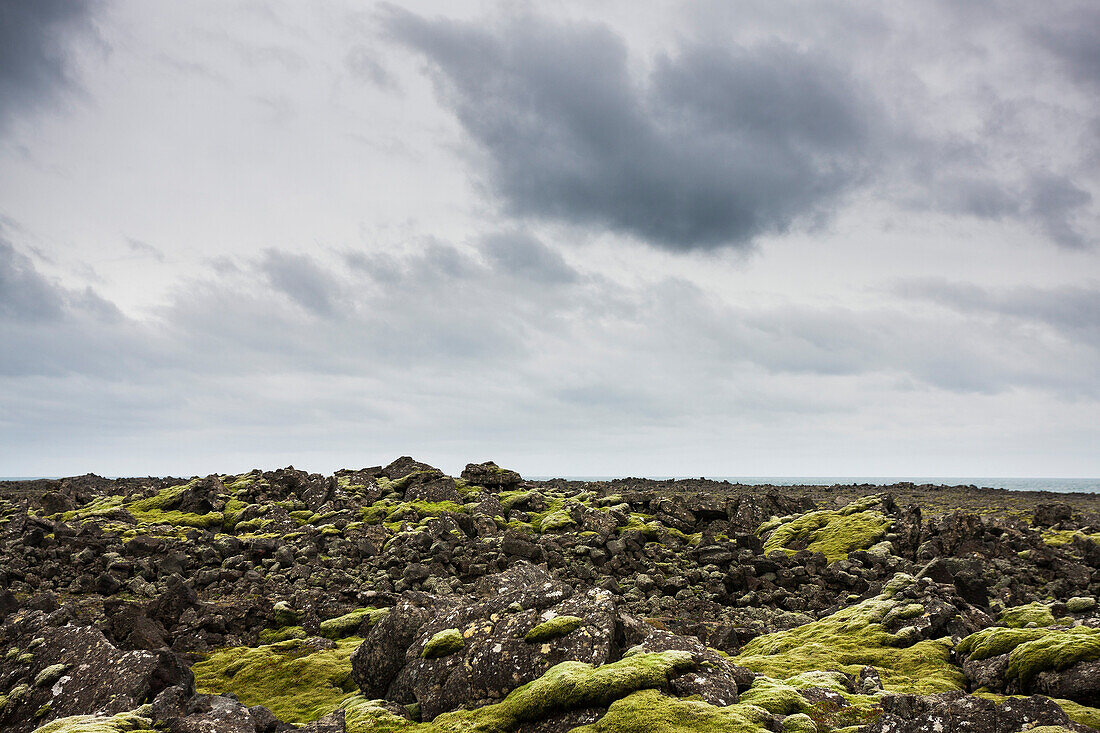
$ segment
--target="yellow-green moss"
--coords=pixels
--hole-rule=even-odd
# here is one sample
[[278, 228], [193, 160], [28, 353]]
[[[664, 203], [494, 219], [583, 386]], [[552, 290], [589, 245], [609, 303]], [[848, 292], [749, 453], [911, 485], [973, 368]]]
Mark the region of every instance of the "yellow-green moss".
[[315, 720], [335, 710], [356, 691], [356, 687], [351, 678], [350, 656], [361, 642], [361, 638], [353, 637], [336, 642], [336, 648], [319, 650], [300, 640], [292, 640], [259, 647], [234, 647], [218, 650], [193, 666], [197, 691], [208, 694], [233, 693], [247, 706], [264, 705], [286, 722], [305, 723]]
[[570, 633], [584, 624], [584, 619], [576, 616], [564, 615], [552, 618], [537, 625], [527, 632], [524, 639], [529, 643], [538, 643], [561, 637]]
[[1029, 604], [1006, 609], [1000, 616], [999, 621], [1002, 625], [1012, 628], [1022, 628], [1033, 624], [1041, 628], [1056, 623], [1053, 614], [1048, 606], [1039, 602], [1034, 602]]
[[364, 620], [369, 620], [371, 625], [375, 624], [388, 614], [389, 610], [385, 608], [379, 609], [368, 607], [369, 608], [358, 609], [347, 614], [320, 622], [320, 632], [322, 636], [332, 639], [344, 638], [355, 633]]
[[355, 695], [344, 701], [340, 706], [345, 712], [345, 722], [347, 733], [391, 733], [413, 727], [421, 727], [409, 720], [395, 715], [387, 710], [380, 700], [369, 700], [360, 695]]
[[1040, 672], [1048, 670], [1061, 670], [1079, 662], [1100, 660], [1100, 629], [1080, 626], [1067, 629], [1031, 628], [1012, 628], [996, 627], [984, 629], [963, 639], [957, 647], [960, 654], [969, 654], [972, 659], [980, 660], [1009, 652], [1008, 666], [1005, 673], [1007, 679], [1015, 678], [1025, 685]]
[[875, 495], [852, 502], [838, 510], [819, 510], [786, 518], [770, 520], [758, 529], [760, 536], [770, 532], [764, 545], [764, 551], [782, 550], [791, 555], [799, 549], [823, 553], [830, 562], [846, 558], [848, 553], [854, 550], [867, 548], [882, 538], [891, 525], [892, 521], [879, 512], [869, 509], [881, 502], [883, 497]]
[[101, 497], [94, 499], [83, 507], [71, 511], [63, 512], [60, 517], [65, 521], [77, 519], [84, 519], [108, 515], [122, 508], [124, 500], [123, 496], [115, 495], [117, 496]]
[[728, 730], [732, 733], [765, 733], [770, 715], [766, 710], [747, 703], [740, 703], [723, 708], [698, 701], [668, 697], [651, 688], [633, 693], [612, 703], [604, 716], [594, 723], [572, 729], [571, 733], [709, 733]]
[[461, 631], [457, 629], [449, 628], [438, 632], [432, 636], [424, 646], [420, 656], [426, 659], [432, 659], [450, 655], [456, 652], [464, 646], [465, 640]]
[[37, 687], [47, 686], [51, 685], [61, 678], [70, 666], [66, 664], [54, 664], [43, 669], [35, 676], [34, 685]]
[[258, 638], [260, 645], [267, 645], [289, 640], [294, 639], [303, 639], [307, 638], [307, 634], [301, 626], [287, 626], [274, 629], [264, 629], [259, 632]]
[[514, 690], [500, 703], [470, 711], [462, 710], [442, 714], [435, 719], [428, 730], [435, 732], [479, 731], [485, 733], [500, 733], [513, 730], [523, 722], [541, 719], [556, 711], [593, 707], [602, 707], [639, 690], [663, 687], [671, 674], [696, 667], [689, 653], [677, 651], [634, 655], [613, 663], [596, 667], [580, 662], [563, 662], [551, 668], [541, 677]]
[[132, 711], [117, 714], [112, 716], [98, 715], [83, 715], [66, 717], [55, 720], [36, 729], [33, 733], [127, 733], [135, 731], [153, 731], [153, 721], [149, 718]]
[[764, 635], [751, 640], [732, 661], [773, 678], [782, 679], [804, 672], [819, 670], [858, 674], [863, 666], [872, 666], [879, 670], [885, 689], [893, 692], [923, 694], [964, 689], [965, 678], [960, 668], [951, 663], [951, 642], [947, 639], [922, 641], [910, 646], [899, 646], [899, 639], [881, 624], [887, 614], [906, 605], [893, 599], [890, 595], [901, 585], [913, 580], [907, 576], [895, 576], [883, 594], [837, 612], [825, 618], [788, 630]]

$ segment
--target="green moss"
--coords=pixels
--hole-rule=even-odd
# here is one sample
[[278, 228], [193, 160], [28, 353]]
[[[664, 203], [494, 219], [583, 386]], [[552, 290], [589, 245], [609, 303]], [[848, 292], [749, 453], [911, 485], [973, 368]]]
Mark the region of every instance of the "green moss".
[[184, 493], [194, 485], [195, 481], [175, 486], [164, 489], [150, 497], [130, 502], [125, 506], [132, 512], [143, 512], [164, 511], [174, 508]]
[[740, 694], [741, 702], [755, 705], [777, 715], [790, 715], [801, 712], [810, 708], [810, 703], [792, 686], [774, 679], [761, 675], [754, 680], [751, 687]]
[[95, 715], [83, 715], [66, 717], [55, 720], [36, 729], [33, 733], [128, 733], [134, 731], [154, 731], [152, 719], [134, 712], [123, 712], [113, 716]]
[[1087, 533], [1081, 530], [1045, 530], [1042, 535], [1043, 541], [1047, 544], [1053, 546], [1063, 546], [1069, 544], [1076, 538], [1091, 540], [1100, 544], [1100, 533]]
[[117, 496], [100, 497], [93, 500], [82, 508], [62, 513], [61, 517], [64, 521], [68, 521], [76, 519], [83, 519], [108, 515], [122, 508], [125, 497], [116, 495]]
[[576, 522], [568, 511], [564, 509], [560, 509], [544, 516], [538, 526], [539, 531], [544, 533], [563, 530], [572, 527], [576, 526]]
[[965, 678], [961, 670], [951, 662], [951, 645], [948, 639], [922, 641], [906, 647], [898, 646], [899, 640], [881, 624], [888, 613], [905, 605], [892, 598], [892, 594], [912, 580], [911, 576], [897, 575], [884, 589], [883, 594], [842, 610], [822, 619], [788, 630], [764, 635], [751, 640], [732, 661], [776, 680], [788, 678], [799, 673], [817, 670], [836, 671], [857, 675], [864, 666], [872, 666], [879, 670], [885, 689], [893, 692], [923, 694], [964, 689]]
[[852, 502], [837, 510], [819, 510], [787, 518], [770, 520], [757, 530], [761, 536], [770, 533], [764, 545], [764, 552], [782, 550], [791, 555], [800, 549], [823, 553], [830, 562], [846, 558], [848, 553], [854, 550], [867, 548], [883, 537], [893, 522], [877, 511], [873, 511], [869, 508], [881, 502], [883, 497], [875, 495]]
[[1012, 628], [1022, 628], [1033, 624], [1040, 627], [1050, 626], [1055, 623], [1055, 619], [1049, 607], [1039, 601], [1034, 603], [1007, 609], [1001, 614], [999, 620], [1002, 625]]
[[647, 689], [629, 695], [612, 703], [604, 717], [592, 724], [575, 728], [570, 733], [710, 733], [716, 731], [729, 731], [739, 733], [765, 733], [770, 715], [761, 708], [743, 702], [723, 708], [702, 702], [668, 697], [655, 690]]
[[66, 664], [55, 664], [47, 667], [40, 671], [35, 677], [34, 684], [37, 687], [49, 686], [58, 681], [65, 673], [70, 666]]
[[360, 695], [355, 695], [341, 703], [340, 707], [345, 711], [345, 722], [347, 733], [390, 733], [412, 727], [420, 727], [411, 721], [393, 714], [386, 709], [381, 700], [369, 700]]
[[957, 645], [955, 650], [958, 655], [968, 655], [971, 659], [978, 661], [1009, 652], [1022, 643], [1040, 638], [1048, 632], [1044, 629], [1024, 628], [988, 627], [962, 639]]
[[347, 614], [320, 622], [320, 634], [326, 638], [335, 639], [343, 638], [354, 634], [365, 620], [369, 620], [372, 626], [386, 616], [390, 610], [385, 608], [378, 609], [367, 607], [369, 608], [358, 609]]
[[289, 640], [294, 639], [303, 639], [307, 638], [307, 634], [303, 628], [299, 626], [286, 626], [275, 629], [264, 629], [259, 632], [258, 638], [260, 645], [267, 645]]
[[585, 623], [584, 619], [576, 616], [565, 615], [552, 618], [533, 627], [525, 636], [525, 641], [529, 643], [537, 643], [551, 640], [567, 635], [581, 626]]
[[[636, 691], [663, 687], [671, 674], [695, 668], [690, 653], [677, 651], [634, 655], [612, 663], [596, 667], [580, 662], [563, 662], [551, 668], [540, 678], [515, 689], [500, 703], [468, 711], [462, 710], [439, 715], [426, 729], [436, 733], [467, 731], [479, 731], [485, 733], [500, 733], [513, 730], [523, 722], [541, 719], [556, 711], [593, 707], [603, 707]], [[612, 728], [582, 728], [577, 731], [616, 730]], [[677, 730], [673, 728], [652, 728], [652, 730]]]
[[225, 529], [230, 530], [234, 529], [240, 516], [246, 508], [250, 505], [243, 501], [236, 499], [229, 499], [225, 504], [223, 508], [223, 524]]
[[1100, 630], [1082, 626], [1063, 631], [1050, 631], [1039, 638], [1021, 643], [1010, 652], [1006, 677], [1019, 679], [1025, 687], [1038, 672], [1049, 670], [1061, 670], [1080, 662], [1094, 661], [1100, 658]]
[[1043, 628], [1012, 628], [996, 627], [984, 629], [963, 639], [956, 648], [960, 654], [969, 654], [971, 659], [980, 660], [1009, 652], [1008, 666], [1005, 674], [1008, 679], [1017, 678], [1025, 687], [1036, 674], [1048, 670], [1061, 670], [1079, 662], [1100, 660], [1100, 629], [1081, 626], [1064, 630]]
[[238, 522], [234, 525], [233, 529], [238, 533], [255, 533], [260, 531], [274, 522], [274, 520], [257, 517], [252, 519]]
[[234, 693], [246, 706], [264, 705], [285, 722], [308, 723], [333, 711], [354, 694], [356, 687], [351, 678], [350, 656], [363, 640], [354, 637], [336, 642], [336, 648], [319, 650], [298, 639], [259, 647], [235, 647], [218, 650], [193, 666], [197, 691], [208, 694]]
[[465, 641], [461, 631], [457, 629], [449, 628], [438, 632], [431, 637], [422, 650], [420, 656], [426, 659], [432, 659], [450, 655], [464, 647]]
[[803, 713], [798, 713], [789, 716], [782, 721], [781, 730], [784, 733], [817, 733], [818, 729], [812, 718], [808, 715]]

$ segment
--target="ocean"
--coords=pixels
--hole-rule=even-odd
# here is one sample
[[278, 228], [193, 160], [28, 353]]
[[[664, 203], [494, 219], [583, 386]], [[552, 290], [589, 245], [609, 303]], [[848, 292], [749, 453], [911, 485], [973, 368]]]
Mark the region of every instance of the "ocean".
[[[866, 484], [885, 485], [903, 482], [910, 482], [916, 484], [976, 486], [982, 488], [995, 488], [1024, 491], [1047, 491], [1063, 493], [1081, 492], [1090, 493], [1100, 493], [1100, 478], [978, 477], [915, 477], [905, 476], [893, 477], [781, 476], [705, 476], [711, 480], [745, 484], [769, 484], [779, 486], [802, 485], [835, 485]], [[533, 480], [547, 480], [553, 478], [583, 481], [610, 481], [622, 476], [526, 476]], [[648, 478], [658, 480], [696, 478], [684, 476], [646, 476], [638, 478]]]

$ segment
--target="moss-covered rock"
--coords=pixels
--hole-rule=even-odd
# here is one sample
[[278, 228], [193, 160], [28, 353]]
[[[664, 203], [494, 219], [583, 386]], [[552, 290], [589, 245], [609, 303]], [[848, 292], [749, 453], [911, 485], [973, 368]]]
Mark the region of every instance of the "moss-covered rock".
[[747, 668], [776, 679], [784, 679], [800, 673], [818, 670], [837, 671], [858, 675], [865, 665], [879, 670], [885, 689], [893, 692], [923, 694], [964, 689], [966, 676], [951, 660], [951, 641], [947, 639], [921, 641], [899, 648], [897, 636], [889, 632], [882, 622], [890, 612], [909, 605], [892, 597], [895, 593], [913, 580], [910, 576], [900, 576], [887, 584], [882, 595], [869, 599], [819, 620], [788, 630], [764, 635], [751, 640], [732, 661]]
[[550, 640], [564, 636], [574, 631], [585, 623], [584, 619], [576, 616], [564, 615], [552, 618], [533, 627], [525, 636], [525, 640], [529, 643], [537, 643]]
[[655, 690], [649, 689], [633, 693], [612, 703], [604, 716], [594, 723], [573, 729], [570, 733], [711, 733], [717, 731], [735, 731], [739, 733], [765, 733], [772, 718], [767, 711], [753, 705], [741, 703], [725, 707], [719, 707], [702, 702], [668, 697]]
[[764, 551], [782, 550], [790, 554], [802, 549], [823, 553], [830, 562], [846, 558], [849, 552], [869, 547], [881, 539], [893, 522], [880, 512], [869, 509], [882, 502], [883, 497], [875, 495], [852, 502], [837, 510], [819, 510], [766, 523], [758, 529], [758, 534], [767, 536], [764, 546]]
[[323, 621], [320, 625], [320, 634], [324, 637], [332, 639], [341, 639], [355, 634], [364, 621], [369, 621], [369, 625], [374, 625], [390, 611], [386, 608], [378, 609], [370, 607], [356, 610], [344, 615]]
[[53, 684], [63, 676], [70, 666], [66, 664], [55, 664], [42, 669], [36, 676], [33, 684], [37, 687], [49, 686]]
[[433, 635], [425, 644], [420, 655], [423, 659], [434, 659], [452, 654], [463, 648], [465, 640], [461, 631], [454, 628], [442, 630]]
[[333, 711], [354, 694], [356, 688], [351, 678], [350, 656], [363, 640], [353, 637], [335, 643], [334, 648], [321, 648], [307, 641], [293, 640], [257, 647], [234, 647], [218, 650], [193, 666], [197, 691], [210, 694], [233, 693], [247, 706], [264, 705], [286, 722], [299, 723], [311, 722]]
[[1014, 628], [1022, 628], [1032, 626], [1044, 627], [1055, 624], [1055, 618], [1049, 606], [1039, 602], [1034, 602], [1029, 604], [1007, 609], [1001, 613], [999, 621], [1003, 626]]
[[83, 715], [66, 717], [55, 720], [36, 729], [34, 733], [130, 733], [136, 731], [151, 731], [155, 730], [151, 719], [135, 712], [124, 712], [112, 716], [98, 715]]
[[302, 627], [298, 626], [287, 626], [275, 629], [264, 629], [259, 632], [258, 640], [261, 645], [267, 645], [294, 639], [305, 639], [308, 635]]

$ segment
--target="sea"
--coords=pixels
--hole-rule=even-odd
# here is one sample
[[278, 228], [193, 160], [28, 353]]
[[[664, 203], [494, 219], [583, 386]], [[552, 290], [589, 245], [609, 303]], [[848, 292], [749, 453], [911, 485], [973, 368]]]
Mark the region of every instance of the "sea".
[[[885, 485], [908, 482], [919, 485], [975, 486], [981, 488], [992, 488], [1023, 491], [1047, 491], [1063, 493], [1100, 493], [1100, 478], [982, 477], [923, 477], [901, 476], [891, 477], [871, 476], [705, 476], [710, 480], [753, 485], [793, 486], [798, 485], [845, 485], [862, 484]], [[547, 480], [554, 478], [582, 481], [608, 481], [625, 477], [619, 476], [525, 476], [533, 480]], [[697, 478], [684, 476], [645, 476], [637, 477], [658, 480]]]

